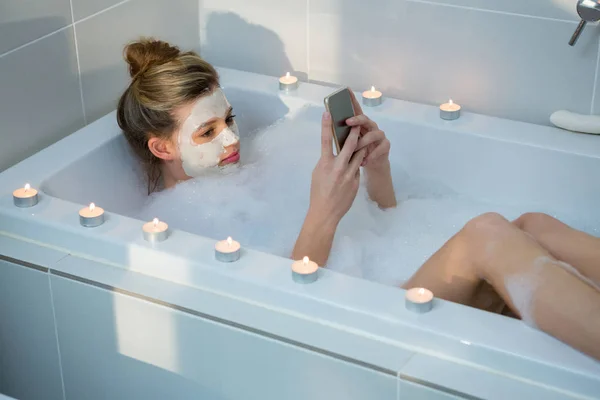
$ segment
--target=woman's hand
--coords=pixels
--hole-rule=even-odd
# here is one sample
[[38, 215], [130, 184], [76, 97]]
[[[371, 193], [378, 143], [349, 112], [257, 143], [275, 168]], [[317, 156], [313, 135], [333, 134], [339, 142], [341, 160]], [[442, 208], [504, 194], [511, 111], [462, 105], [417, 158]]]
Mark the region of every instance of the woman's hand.
[[332, 121], [329, 113], [324, 113], [322, 120], [322, 130], [321, 134], [322, 150], [321, 157], [314, 170], [312, 177], [309, 212], [321, 219], [336, 226], [350, 208], [356, 196], [359, 187], [360, 175], [360, 166], [364, 159], [367, 149], [357, 150], [360, 134], [360, 128], [358, 127], [352, 129], [338, 157], [333, 155], [332, 144]]
[[332, 141], [332, 123], [330, 113], [324, 113], [322, 120], [322, 130], [321, 135], [322, 153], [312, 175], [309, 210], [292, 253], [292, 258], [298, 260], [307, 255], [320, 266], [324, 266], [327, 262], [337, 227], [340, 221], [350, 208], [356, 196], [359, 187], [360, 173], [360, 167], [366, 152], [366, 148], [355, 152], [359, 138], [359, 128], [353, 128], [338, 156], [333, 156]]
[[390, 142], [383, 131], [379, 129], [378, 125], [364, 114], [360, 105], [352, 91], [350, 92], [355, 112], [355, 117], [349, 118], [346, 122], [348, 126], [360, 128], [360, 138], [357, 145], [356, 150], [366, 149], [366, 156], [361, 166], [365, 167], [368, 170], [375, 170], [385, 168], [389, 163]]
[[352, 91], [350, 92], [354, 109], [356, 115], [346, 121], [349, 126], [360, 129], [361, 136], [356, 147], [356, 151], [366, 151], [365, 158], [361, 165], [365, 167], [367, 182], [367, 189], [370, 198], [378, 204], [380, 208], [385, 209], [395, 207], [397, 203], [391, 175], [391, 167], [389, 162], [390, 142], [383, 131], [379, 129], [378, 125], [364, 114], [361, 107]]

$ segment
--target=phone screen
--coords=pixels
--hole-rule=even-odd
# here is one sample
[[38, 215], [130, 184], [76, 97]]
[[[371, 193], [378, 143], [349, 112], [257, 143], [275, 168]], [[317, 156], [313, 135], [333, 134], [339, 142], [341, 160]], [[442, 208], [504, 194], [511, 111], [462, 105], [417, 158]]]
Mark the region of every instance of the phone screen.
[[327, 108], [331, 116], [334, 129], [334, 134], [337, 142], [338, 152], [342, 149], [345, 142], [350, 132], [351, 127], [347, 126], [345, 120], [354, 116], [354, 111], [348, 87], [334, 93], [326, 98], [325, 100]]

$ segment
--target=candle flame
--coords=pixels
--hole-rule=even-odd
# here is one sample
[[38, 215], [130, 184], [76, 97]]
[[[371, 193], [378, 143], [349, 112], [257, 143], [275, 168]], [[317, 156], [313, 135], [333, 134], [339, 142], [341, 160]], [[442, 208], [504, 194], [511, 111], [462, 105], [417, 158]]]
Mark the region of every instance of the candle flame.
[[155, 227], [157, 227], [159, 223], [159, 219], [158, 218], [154, 218], [153, 221], [154, 228]]
[[231, 247], [233, 243], [233, 239], [230, 237], [228, 237], [227, 240], [228, 246]]
[[449, 99], [449, 104], [453, 104], [453, 100], [451, 99]]
[[425, 293], [425, 289], [421, 288], [418, 290], [419, 295], [424, 295]]
[[286, 74], [286, 78], [287, 76], [289, 79], [290, 75], [290, 72], [287, 72]]
[[303, 259], [303, 263], [306, 267], [308, 265], [310, 261], [309, 258], [310, 257], [305, 256]]
[[24, 186], [24, 191], [27, 192], [31, 187], [29, 183], [26, 183]]
[[90, 211], [94, 211], [95, 207], [96, 207], [94, 203], [92, 203], [94, 202], [90, 203], [89, 208]]
[[371, 92], [375, 92], [375, 86], [371, 86]]

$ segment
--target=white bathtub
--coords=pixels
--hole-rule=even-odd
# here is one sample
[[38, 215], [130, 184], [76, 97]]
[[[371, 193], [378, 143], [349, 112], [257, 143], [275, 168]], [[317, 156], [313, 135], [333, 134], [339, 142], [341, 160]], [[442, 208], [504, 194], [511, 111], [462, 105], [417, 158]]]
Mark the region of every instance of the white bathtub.
[[[600, 364], [541, 332], [526, 327], [520, 321], [437, 300], [433, 311], [419, 316], [404, 310], [404, 291], [322, 269], [317, 283], [299, 286], [290, 279], [290, 260], [247, 249], [238, 263], [222, 266], [213, 259], [214, 240], [175, 230], [167, 241], [154, 246], [142, 241], [141, 221], [131, 218], [147, 196], [136, 163], [120, 133], [112, 113], [10, 169], [0, 175], [0, 256], [14, 264], [40, 270], [48, 275], [55, 324], [68, 315], [57, 309], [54, 280], [64, 279], [144, 299], [155, 304], [250, 332], [394, 378], [394, 395], [452, 398], [456, 396], [494, 399], [521, 398], [600, 398]], [[389, 99], [380, 107], [367, 111], [387, 133], [393, 145], [392, 167], [441, 182], [459, 193], [528, 211], [548, 211], [594, 234], [600, 227], [600, 137], [573, 134], [551, 128], [464, 113], [458, 121], [441, 121], [437, 108]], [[278, 93], [276, 78], [222, 69], [222, 82], [243, 132], [249, 132], [296, 113], [309, 104], [319, 107], [331, 88], [302, 84], [297, 92], [287, 95]], [[71, 344], [69, 327], [57, 328], [64, 391], [86, 368], [66, 365], [74, 356], [61, 354]], [[92, 201], [108, 210], [107, 223], [90, 230], [79, 226], [78, 209]], [[41, 189], [40, 203], [31, 209], [13, 207], [11, 192], [27, 182]], [[154, 350], [141, 346], [136, 353], [140, 359]], [[53, 257], [40, 257], [49, 251]]]

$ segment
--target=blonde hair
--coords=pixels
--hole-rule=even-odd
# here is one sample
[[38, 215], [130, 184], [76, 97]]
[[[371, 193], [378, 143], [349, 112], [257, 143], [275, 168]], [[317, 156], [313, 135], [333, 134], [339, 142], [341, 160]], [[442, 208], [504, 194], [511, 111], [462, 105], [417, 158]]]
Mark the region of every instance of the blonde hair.
[[117, 111], [117, 121], [131, 147], [145, 166], [147, 173], [149, 194], [158, 189], [161, 177], [160, 159], [152, 154], [148, 147], [148, 141], [152, 136], [169, 140], [179, 125], [174, 116], [174, 110], [210, 92], [219, 85], [219, 78], [216, 70], [193, 51], [184, 52], [166, 42], [149, 38], [145, 38], [127, 45], [124, 49], [124, 57], [129, 67], [131, 82], [119, 100]]

